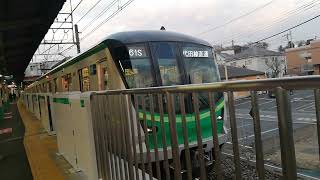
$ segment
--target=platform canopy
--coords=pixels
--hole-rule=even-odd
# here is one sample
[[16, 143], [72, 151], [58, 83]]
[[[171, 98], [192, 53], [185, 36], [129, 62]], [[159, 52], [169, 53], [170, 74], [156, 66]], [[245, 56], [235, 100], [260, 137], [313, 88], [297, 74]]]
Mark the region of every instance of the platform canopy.
[[34, 53], [61, 9], [66, 0], [0, 0], [0, 74], [7, 75], [13, 75], [16, 80], [22, 80], [24, 76], [24, 72]]

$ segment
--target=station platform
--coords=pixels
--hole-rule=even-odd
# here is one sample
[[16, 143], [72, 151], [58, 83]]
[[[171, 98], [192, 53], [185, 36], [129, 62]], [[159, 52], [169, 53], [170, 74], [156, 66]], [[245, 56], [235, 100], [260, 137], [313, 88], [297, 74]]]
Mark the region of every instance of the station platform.
[[56, 136], [51, 136], [46, 133], [41, 123], [35, 116], [28, 112], [22, 102], [18, 101], [17, 103], [10, 103], [3, 113], [4, 118], [0, 123], [0, 179], [11, 180], [68, 180], [84, 180], [83, 175], [74, 171], [69, 163], [58, 153]]

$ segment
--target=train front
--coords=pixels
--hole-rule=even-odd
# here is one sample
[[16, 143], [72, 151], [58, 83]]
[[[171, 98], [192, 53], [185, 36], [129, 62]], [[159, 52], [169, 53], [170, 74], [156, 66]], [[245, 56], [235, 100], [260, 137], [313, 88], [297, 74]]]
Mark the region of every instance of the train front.
[[[215, 61], [212, 47], [207, 43], [195, 38], [175, 33], [171, 33], [166, 36], [167, 32], [160, 32], [149, 40], [145, 36], [143, 41], [126, 43], [127, 57], [121, 58], [117, 61], [119, 64], [119, 70], [122, 74], [127, 88], [140, 88], [194, 84], [212, 83], [221, 81], [217, 65]], [[159, 102], [159, 96], [151, 96], [152, 100], [150, 100], [150, 96], [146, 96], [138, 99], [139, 104], [138, 107], [140, 123], [144, 133], [148, 135], [146, 139], [152, 154], [156, 147], [161, 154], [164, 148], [171, 152], [171, 141], [169, 117], [168, 101], [164, 95]], [[226, 134], [224, 126], [224, 105], [225, 103], [223, 94], [219, 92], [214, 92], [210, 101], [208, 93], [198, 93], [198, 106], [203, 148], [208, 157], [208, 162], [212, 161], [213, 139], [210, 112], [210, 102], [214, 103], [217, 123], [216, 125], [219, 136], [219, 145], [225, 143], [226, 139]], [[196, 122], [195, 109], [192, 94], [188, 93], [182, 95], [176, 94], [173, 97], [173, 103], [175, 114], [176, 131], [181, 159], [183, 159], [185, 147], [185, 134], [183, 126], [186, 127], [188, 142], [192, 159], [197, 153], [197, 131], [198, 131]], [[150, 112], [151, 102], [153, 103], [154, 112]], [[181, 97], [184, 101], [184, 105], [181, 107]], [[160, 161], [163, 157], [164, 156], [160, 156]], [[168, 37], [170, 35], [170, 42]], [[131, 38], [137, 40], [138, 38]]]

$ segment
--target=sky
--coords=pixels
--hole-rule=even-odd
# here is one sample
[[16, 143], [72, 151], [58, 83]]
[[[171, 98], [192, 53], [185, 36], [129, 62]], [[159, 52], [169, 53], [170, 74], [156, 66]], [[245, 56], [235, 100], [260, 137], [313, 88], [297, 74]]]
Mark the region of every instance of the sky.
[[[116, 14], [117, 9], [130, 0], [122, 0], [118, 1], [110, 0], [83, 0], [74, 11], [73, 16], [74, 23], [78, 23], [80, 34], [81, 51], [84, 51], [96, 44], [112, 33], [135, 30], [158, 30], [163, 25], [167, 30], [178, 32], [194, 36], [205, 40], [214, 45], [230, 46], [232, 40], [237, 44], [241, 45], [259, 40], [274, 34], [298, 24], [320, 14], [320, 0], [135, 0]], [[311, 38], [320, 37], [319, 26], [320, 28], [320, 17], [310, 22], [291, 31], [293, 41], [305, 40]], [[50, 45], [40, 45], [38, 53], [44, 52], [51, 53], [61, 52], [65, 56], [73, 56], [77, 53], [75, 47], [67, 49], [70, 45], [64, 45], [54, 46], [49, 51]], [[71, 31], [63, 30], [59, 30], [54, 33], [50, 29], [45, 38], [47, 40], [62, 40], [66, 42], [72, 39]], [[287, 41], [285, 33], [265, 41], [270, 44], [270, 49], [276, 50], [279, 45], [286, 45]], [[67, 0], [61, 12], [66, 12], [70, 11], [70, 2]], [[101, 1], [83, 19], [79, 20], [97, 1]], [[58, 60], [64, 57], [56, 55], [44, 57], [48, 60]], [[74, 9], [81, 0], [70, 0]], [[41, 56], [37, 56], [33, 61], [40, 61], [45, 58]], [[61, 21], [67, 16], [60, 14], [57, 18]], [[70, 24], [65, 23], [60, 27], [70, 27]], [[55, 23], [51, 27], [59, 27], [61, 24]], [[115, 14], [109, 21], [105, 20], [113, 14]], [[93, 31], [100, 23], [106, 21], [94, 31]]]

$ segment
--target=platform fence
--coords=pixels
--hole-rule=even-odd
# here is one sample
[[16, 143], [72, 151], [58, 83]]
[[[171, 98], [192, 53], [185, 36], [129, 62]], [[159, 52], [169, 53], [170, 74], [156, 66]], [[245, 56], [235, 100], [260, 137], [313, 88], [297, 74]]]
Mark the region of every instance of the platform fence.
[[[93, 119], [93, 126], [99, 177], [103, 179], [144, 179], [148, 178], [165, 179], [193, 179], [194, 160], [190, 155], [194, 149], [192, 145], [188, 144], [188, 129], [186, 125], [186, 119], [188, 108], [186, 104], [190, 102], [196, 128], [196, 149], [200, 180], [206, 180], [208, 171], [207, 156], [204, 151], [200, 115], [200, 108], [203, 95], [209, 99], [209, 103], [212, 135], [212, 142], [215, 147], [219, 147], [220, 141], [218, 134], [216, 107], [214, 97], [221, 92], [225, 94], [225, 109], [228, 113], [228, 119], [223, 120], [230, 126], [230, 133], [233, 151], [234, 175], [235, 179], [242, 179], [241, 166], [235, 108], [234, 92], [243, 91], [250, 91], [254, 131], [255, 165], [258, 178], [265, 179], [265, 166], [262, 141], [258, 99], [257, 92], [262, 91], [272, 91], [276, 97], [281, 155], [282, 173], [283, 179], [297, 179], [297, 173], [295, 147], [293, 135], [291, 104], [288, 94], [289, 90], [314, 90], [318, 144], [320, 146], [320, 76], [300, 76], [302, 77], [245, 81], [224, 82], [194, 85], [188, 85], [120, 90], [115, 90], [93, 93], [91, 97], [91, 108]], [[223, 179], [223, 170], [221, 166], [221, 152], [220, 148], [214, 148], [212, 155], [214, 159], [213, 168], [215, 179]], [[159, 137], [156, 133], [160, 131], [165, 132], [165, 114], [167, 114], [170, 138], [163, 134]], [[177, 131], [176, 117], [178, 112], [180, 114], [182, 131]], [[181, 145], [178, 141], [178, 136], [182, 136], [184, 140]], [[160, 122], [160, 130], [152, 124]], [[157, 147], [157, 141], [162, 141], [162, 147]], [[147, 123], [147, 119], [151, 119], [151, 123]], [[152, 141], [154, 145], [148, 144]]]

